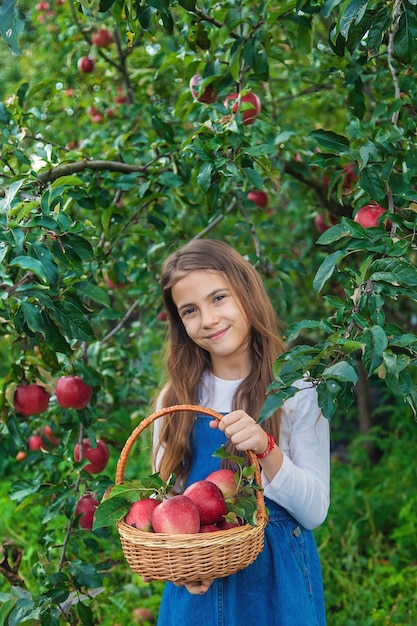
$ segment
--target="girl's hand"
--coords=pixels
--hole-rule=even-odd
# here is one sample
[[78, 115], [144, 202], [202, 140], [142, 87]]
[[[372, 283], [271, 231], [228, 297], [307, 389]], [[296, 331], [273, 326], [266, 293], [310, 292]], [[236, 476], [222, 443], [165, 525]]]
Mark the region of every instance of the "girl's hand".
[[212, 428], [218, 428], [223, 431], [239, 451], [244, 451], [251, 450], [256, 454], [262, 454], [266, 448], [268, 443], [268, 438], [266, 433], [260, 425], [256, 423], [254, 419], [242, 410], [236, 410], [224, 416], [220, 421], [216, 420], [209, 422]]
[[184, 586], [191, 594], [196, 595], [202, 595], [206, 593], [212, 583], [212, 579], [204, 579], [200, 581], [190, 582], [181, 582], [173, 583], [177, 586]]

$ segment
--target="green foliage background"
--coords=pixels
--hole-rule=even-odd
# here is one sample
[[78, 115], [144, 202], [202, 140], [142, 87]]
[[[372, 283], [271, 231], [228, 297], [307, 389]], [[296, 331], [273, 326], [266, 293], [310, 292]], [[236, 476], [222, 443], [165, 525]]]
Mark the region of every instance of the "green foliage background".
[[[116, 534], [109, 528], [90, 533], [80, 530], [74, 512], [80, 494], [93, 491], [99, 499], [114, 479], [115, 464], [127, 435], [150, 411], [154, 391], [162, 381], [162, 349], [165, 333], [158, 283], [161, 261], [172, 249], [191, 238], [208, 236], [223, 239], [236, 246], [259, 270], [285, 326], [288, 350], [275, 365], [276, 380], [267, 394], [262, 420], [294, 392], [290, 384], [307, 370], [317, 387], [323, 412], [332, 422], [334, 454], [332, 507], [328, 521], [316, 531], [323, 561], [330, 624], [413, 624], [416, 530], [412, 516], [416, 394], [416, 208], [417, 204], [416, 99], [417, 18], [415, 0], [380, 2], [353, 0], [263, 2], [171, 0], [51, 0], [47, 5], [1, 0], [0, 19], [2, 80], [0, 86], [0, 460], [4, 517], [2, 571], [10, 569], [2, 587], [2, 623], [93, 624], [129, 623], [134, 607], [143, 603], [157, 613], [160, 585], [144, 585], [126, 570]], [[92, 477], [73, 461], [73, 446], [81, 436], [105, 438], [111, 449], [111, 462], [103, 474]], [[60, 409], [53, 392], [57, 377], [75, 372], [94, 388], [92, 403], [82, 411]], [[37, 382], [52, 395], [47, 413], [23, 419], [12, 407], [16, 386]], [[228, 93], [252, 91], [259, 95], [263, 107], [254, 124], [246, 125], [223, 104]], [[49, 422], [61, 442], [55, 450], [27, 451], [27, 438]], [[365, 229], [353, 219], [360, 206], [375, 202], [388, 209], [377, 228]], [[187, 84], [196, 72], [218, 95], [217, 101], [208, 105], [192, 97]], [[148, 471], [149, 440], [145, 440], [128, 465], [131, 477]], [[112, 31], [113, 43], [106, 49], [92, 43], [92, 33], [100, 27]], [[251, 189], [265, 189], [269, 206], [263, 210], [246, 198]], [[83, 55], [95, 60], [94, 72], [82, 74], [76, 64]], [[333, 226], [320, 235], [314, 220], [320, 214]], [[353, 165], [355, 177], [348, 183], [345, 167]]]

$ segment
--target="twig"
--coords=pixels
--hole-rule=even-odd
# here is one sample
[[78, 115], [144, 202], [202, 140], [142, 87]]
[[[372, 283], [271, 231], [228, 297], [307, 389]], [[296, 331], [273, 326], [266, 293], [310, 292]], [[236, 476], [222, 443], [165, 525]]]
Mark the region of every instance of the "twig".
[[195, 235], [192, 239], [199, 239], [203, 237], [217, 226], [217, 224], [221, 222], [227, 214], [231, 212], [236, 206], [237, 201], [236, 197], [229, 205], [222, 214], [218, 216], [206, 227], [201, 231]]
[[133, 312], [139, 305], [139, 301], [137, 300], [130, 306], [128, 310], [123, 317], [118, 323], [101, 341], [101, 343], [105, 343], [106, 342], [112, 337], [121, 329]]
[[[398, 22], [400, 14], [400, 10], [401, 0], [396, 0], [396, 1], [393, 13], [393, 24], [392, 28], [389, 33], [388, 38], [388, 64], [392, 77], [394, 85], [395, 98], [398, 99], [401, 95], [398, 77], [398, 73], [395, 68], [393, 64], [394, 52], [394, 41], [395, 35], [398, 29]], [[393, 125], [397, 125], [399, 116], [399, 109], [392, 114], [391, 121]]]

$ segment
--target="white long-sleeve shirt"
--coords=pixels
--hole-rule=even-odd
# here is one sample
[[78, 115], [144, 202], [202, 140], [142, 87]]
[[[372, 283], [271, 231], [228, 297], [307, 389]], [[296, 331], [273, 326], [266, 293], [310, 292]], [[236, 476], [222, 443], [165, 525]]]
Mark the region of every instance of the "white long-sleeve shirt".
[[[262, 478], [265, 496], [283, 507], [303, 526], [308, 529], [313, 529], [321, 524], [326, 517], [330, 502], [330, 432], [328, 420], [322, 416], [317, 400], [317, 393], [314, 387], [306, 381], [300, 380], [293, 384], [300, 390], [284, 403], [281, 412], [280, 440], [279, 445], [284, 457], [281, 467], [270, 483], [263, 473]], [[203, 377], [199, 403], [218, 412], [227, 413], [231, 411], [233, 395], [242, 380], [224, 380], [207, 373]], [[158, 441], [159, 425], [157, 419], [154, 423], [154, 445]]]

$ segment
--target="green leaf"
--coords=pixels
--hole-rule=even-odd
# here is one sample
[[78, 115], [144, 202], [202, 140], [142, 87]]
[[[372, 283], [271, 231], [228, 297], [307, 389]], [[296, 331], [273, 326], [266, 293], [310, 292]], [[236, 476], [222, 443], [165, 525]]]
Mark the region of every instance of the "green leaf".
[[60, 193], [67, 187], [74, 187], [78, 188], [79, 187], [86, 188], [86, 183], [82, 179], [77, 176], [73, 175], [66, 175], [58, 178], [53, 181], [50, 186], [50, 190], [54, 189]]
[[364, 352], [362, 360], [369, 376], [382, 362], [383, 358], [383, 353], [388, 345], [388, 339], [384, 329], [379, 326], [374, 326], [366, 330], [363, 332]]
[[102, 585], [102, 580], [96, 571], [93, 565], [88, 563], [82, 563], [78, 561], [69, 560], [67, 564], [68, 571], [79, 590], [84, 588], [91, 589], [99, 587]]
[[194, 11], [195, 9], [195, 0], [179, 0], [179, 5], [181, 6], [188, 11]]
[[384, 199], [386, 194], [385, 189], [386, 184], [380, 168], [372, 165], [368, 165], [367, 168], [363, 169], [360, 176], [359, 184], [371, 197], [375, 202], [382, 202]]
[[28, 271], [35, 275], [44, 285], [48, 285], [48, 280], [47, 273], [42, 263], [38, 260], [28, 256], [18, 256], [10, 262], [10, 266], [18, 266], [23, 270]]
[[54, 301], [54, 306], [50, 309], [49, 314], [63, 329], [67, 336], [73, 339], [78, 339], [82, 341], [86, 341], [94, 339], [94, 332], [86, 316], [76, 307], [70, 302], [60, 300], [62, 301]]
[[16, 37], [23, 32], [25, 23], [15, 4], [14, 0], [4, 0], [0, 6], [0, 33], [6, 43], [10, 48], [14, 54], [19, 55], [21, 54]]
[[337, 397], [341, 389], [335, 380], [329, 378], [329, 380], [321, 380], [317, 387], [318, 399], [318, 403], [321, 410], [324, 416], [325, 417], [330, 420], [336, 411], [337, 407]]
[[328, 256], [319, 268], [313, 280], [313, 289], [318, 293], [321, 291], [325, 283], [332, 275], [335, 269], [336, 263], [342, 258], [348, 255], [350, 253], [339, 250]]
[[110, 297], [107, 291], [103, 289], [97, 285], [93, 284], [89, 281], [81, 281], [74, 284], [74, 289], [85, 299], [89, 299], [102, 305], [106, 307], [111, 307]]
[[128, 512], [131, 506], [131, 503], [123, 497], [113, 497], [102, 501], [97, 507], [94, 515], [93, 530], [103, 527], [112, 526], [118, 521], [122, 519]]
[[40, 309], [31, 303], [23, 301], [20, 306], [22, 313], [27, 325], [30, 329], [36, 333], [40, 333], [44, 334], [44, 324]]
[[397, 286], [412, 287], [417, 286], [417, 267], [410, 263], [404, 259], [398, 259], [394, 261], [384, 258], [386, 259], [378, 259], [370, 265], [371, 273], [370, 280], [377, 282], [385, 282], [391, 285]]
[[268, 420], [279, 408], [281, 408], [285, 401], [294, 396], [299, 390], [297, 387], [292, 386], [270, 393], [265, 402], [261, 410], [258, 422], [261, 424]]
[[36, 478], [33, 478], [29, 481], [21, 481], [13, 484], [10, 495], [11, 500], [21, 501], [25, 498], [38, 492], [40, 488], [41, 484], [40, 480]]
[[290, 325], [285, 334], [286, 342], [293, 342], [300, 334], [300, 333], [306, 329], [316, 329], [322, 331], [326, 333], [331, 333], [333, 329], [332, 325], [328, 321], [324, 320], [302, 320], [301, 322], [297, 322]]
[[197, 181], [199, 185], [203, 191], [207, 191], [211, 185], [212, 173], [213, 167], [212, 163], [204, 163], [201, 167], [197, 177]]
[[334, 379], [341, 382], [350, 382], [354, 384], [358, 381], [358, 375], [355, 369], [346, 361], [339, 361], [336, 363], [328, 367], [323, 371], [322, 376], [323, 380], [330, 379]]
[[401, 62], [408, 65], [413, 62], [417, 52], [417, 18], [415, 9], [408, 9], [403, 9], [398, 23], [398, 27], [394, 37], [394, 48], [395, 54]]
[[341, 154], [345, 152], [349, 147], [349, 140], [345, 137], [332, 131], [318, 130], [311, 133], [310, 132], [310, 136], [317, 141], [320, 146], [327, 151], [330, 151], [336, 154]]
[[347, 40], [350, 28], [353, 23], [358, 24], [362, 18], [366, 10], [368, 4], [367, 0], [351, 0], [347, 5], [345, 9], [341, 14], [339, 21], [339, 30], [342, 36]]
[[322, 234], [317, 241], [318, 244], [323, 245], [327, 245], [335, 242], [345, 237], [352, 237], [362, 239], [369, 238], [364, 229], [358, 224], [351, 220], [344, 218], [342, 218], [341, 222], [331, 227]]

